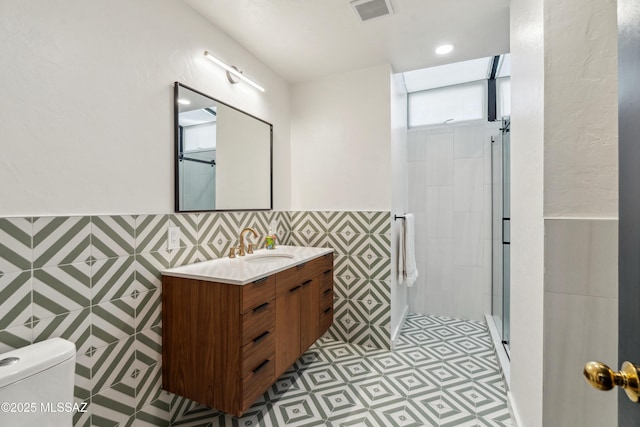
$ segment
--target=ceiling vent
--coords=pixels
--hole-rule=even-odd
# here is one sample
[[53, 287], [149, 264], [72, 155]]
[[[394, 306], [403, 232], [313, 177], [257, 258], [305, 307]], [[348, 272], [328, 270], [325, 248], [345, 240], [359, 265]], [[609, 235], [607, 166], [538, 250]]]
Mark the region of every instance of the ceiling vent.
[[352, 0], [350, 4], [356, 14], [362, 22], [366, 22], [394, 14], [393, 13], [393, 9], [391, 4], [391, 0]]

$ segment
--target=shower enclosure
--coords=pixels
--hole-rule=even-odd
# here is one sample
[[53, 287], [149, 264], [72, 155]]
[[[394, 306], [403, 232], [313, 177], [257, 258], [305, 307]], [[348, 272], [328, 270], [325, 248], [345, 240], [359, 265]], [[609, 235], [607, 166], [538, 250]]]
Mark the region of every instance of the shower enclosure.
[[510, 323], [510, 117], [503, 117], [500, 137], [492, 141], [492, 313], [497, 329], [506, 352], [509, 357]]
[[202, 150], [186, 151], [179, 154], [180, 208], [186, 210], [211, 210], [216, 209], [215, 191], [216, 185], [216, 149]]

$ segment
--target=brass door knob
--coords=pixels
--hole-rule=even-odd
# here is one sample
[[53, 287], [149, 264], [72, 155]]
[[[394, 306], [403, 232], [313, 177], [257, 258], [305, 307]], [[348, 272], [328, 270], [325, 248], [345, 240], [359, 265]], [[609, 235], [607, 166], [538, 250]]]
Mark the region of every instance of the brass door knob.
[[605, 364], [597, 361], [593, 361], [585, 364], [583, 373], [588, 383], [597, 389], [605, 391], [613, 389], [616, 386], [622, 387], [631, 401], [638, 402], [640, 397], [640, 376], [639, 367], [627, 361], [623, 362], [622, 368], [619, 372], [615, 372]]

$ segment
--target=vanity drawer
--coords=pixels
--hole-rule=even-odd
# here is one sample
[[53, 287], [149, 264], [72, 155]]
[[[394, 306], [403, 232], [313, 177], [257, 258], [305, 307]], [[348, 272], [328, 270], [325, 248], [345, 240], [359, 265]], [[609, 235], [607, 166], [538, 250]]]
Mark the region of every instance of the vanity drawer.
[[242, 377], [246, 376], [250, 373], [265, 360], [273, 358], [273, 355], [275, 351], [275, 337], [273, 329], [263, 332], [254, 339], [249, 341], [242, 349], [242, 360], [241, 373]]
[[332, 289], [333, 287], [333, 274], [331, 274], [334, 270], [330, 270], [327, 274], [323, 273], [318, 278], [319, 282], [319, 289], [321, 293], [322, 293], [328, 289]]
[[307, 269], [308, 275], [314, 277], [320, 275], [320, 274], [327, 275], [331, 274], [333, 267], [333, 253], [329, 253], [308, 262]]
[[275, 381], [275, 368], [274, 357], [272, 356], [267, 358], [255, 368], [249, 372], [249, 374], [241, 380], [242, 384], [242, 407], [247, 408]]
[[244, 313], [275, 297], [275, 280], [276, 282], [275, 274], [267, 277], [257, 280], [252, 283], [248, 284], [242, 286], [242, 312]]
[[242, 345], [244, 345], [262, 334], [264, 331], [272, 329], [275, 324], [275, 299], [271, 299], [241, 315], [242, 319]]
[[298, 265], [276, 274], [276, 295], [280, 295], [299, 285], [302, 285], [310, 279], [322, 274], [328, 276], [332, 276], [333, 266], [333, 254], [331, 253]]
[[288, 269], [276, 274], [276, 295], [279, 296], [299, 286], [303, 286], [306, 282], [310, 281], [311, 276], [308, 273], [308, 263], [304, 263]]
[[321, 334], [325, 332], [331, 325], [333, 321], [333, 307], [331, 306], [326, 308], [321, 311], [320, 316], [320, 328]]
[[320, 308], [321, 314], [326, 308], [334, 306], [333, 305], [334, 297], [332, 288], [330, 287], [320, 293]]

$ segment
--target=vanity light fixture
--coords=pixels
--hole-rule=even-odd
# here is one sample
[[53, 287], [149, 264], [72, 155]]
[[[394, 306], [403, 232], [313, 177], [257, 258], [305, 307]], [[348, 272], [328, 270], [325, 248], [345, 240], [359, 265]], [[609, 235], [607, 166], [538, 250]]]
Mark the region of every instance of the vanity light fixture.
[[187, 99], [181, 99], [183, 98], [179, 99], [178, 100], [177, 102], [182, 105], [189, 105], [192, 103]]
[[449, 53], [453, 51], [454, 46], [450, 44], [447, 44], [439, 46], [435, 49], [435, 53], [439, 55], [444, 55]]
[[231, 76], [237, 77], [260, 91], [263, 92], [266, 90], [264, 88], [252, 80], [242, 74], [242, 72], [235, 67], [226, 64], [211, 54], [207, 51], [204, 51], [204, 56], [221, 67], [226, 70], [229, 81], [233, 84], [238, 83], [238, 80], [233, 80]]

